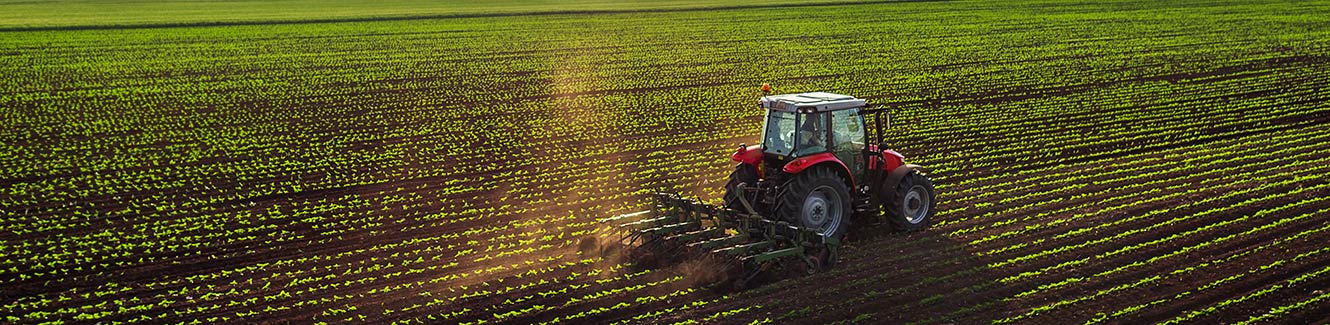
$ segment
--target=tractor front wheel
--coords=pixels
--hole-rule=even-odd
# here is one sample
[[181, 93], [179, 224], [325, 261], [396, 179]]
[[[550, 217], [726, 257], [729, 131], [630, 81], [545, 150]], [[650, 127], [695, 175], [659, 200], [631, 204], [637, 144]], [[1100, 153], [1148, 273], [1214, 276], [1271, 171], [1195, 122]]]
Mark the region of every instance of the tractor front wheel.
[[780, 199], [777, 216], [781, 219], [821, 233], [827, 238], [840, 238], [848, 227], [852, 209], [849, 191], [843, 179], [834, 172], [826, 168], [813, 168], [798, 175], [788, 183]]
[[898, 230], [907, 232], [921, 230], [928, 226], [935, 211], [936, 201], [934, 195], [934, 184], [927, 176], [917, 171], [911, 171], [900, 180], [891, 199], [886, 202], [886, 212], [889, 218]]

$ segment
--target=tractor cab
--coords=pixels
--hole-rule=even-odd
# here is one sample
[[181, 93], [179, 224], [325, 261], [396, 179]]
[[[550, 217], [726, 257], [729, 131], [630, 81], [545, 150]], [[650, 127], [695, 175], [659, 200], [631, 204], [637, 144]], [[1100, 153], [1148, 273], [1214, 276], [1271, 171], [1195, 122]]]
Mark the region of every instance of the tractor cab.
[[853, 179], [860, 179], [865, 169], [863, 152], [866, 147], [866, 136], [862, 112], [867, 105], [866, 101], [849, 96], [823, 92], [764, 96], [758, 104], [767, 110], [763, 130], [761, 149], [765, 156], [780, 161], [789, 161], [797, 158], [829, 153], [845, 165], [846, 170]]

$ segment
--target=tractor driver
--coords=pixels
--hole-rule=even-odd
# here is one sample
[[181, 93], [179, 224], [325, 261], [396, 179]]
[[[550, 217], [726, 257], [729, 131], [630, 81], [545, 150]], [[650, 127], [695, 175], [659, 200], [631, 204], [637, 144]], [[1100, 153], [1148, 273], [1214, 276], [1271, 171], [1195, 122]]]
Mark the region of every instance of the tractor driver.
[[802, 124], [799, 129], [798, 140], [798, 152], [803, 153], [809, 153], [818, 152], [824, 150], [826, 146], [826, 132], [823, 128], [825, 124], [822, 117], [826, 113], [819, 113], [815, 114], [806, 114]]

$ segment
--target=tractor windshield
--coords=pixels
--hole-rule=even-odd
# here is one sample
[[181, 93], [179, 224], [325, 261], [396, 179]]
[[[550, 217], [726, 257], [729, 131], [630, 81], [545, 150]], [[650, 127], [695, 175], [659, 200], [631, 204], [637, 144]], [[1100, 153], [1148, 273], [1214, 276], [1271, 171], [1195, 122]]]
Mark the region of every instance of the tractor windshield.
[[763, 139], [762, 143], [764, 152], [779, 155], [790, 155], [793, 151], [795, 128], [798, 113], [788, 112], [773, 110], [768, 110], [765, 123]]

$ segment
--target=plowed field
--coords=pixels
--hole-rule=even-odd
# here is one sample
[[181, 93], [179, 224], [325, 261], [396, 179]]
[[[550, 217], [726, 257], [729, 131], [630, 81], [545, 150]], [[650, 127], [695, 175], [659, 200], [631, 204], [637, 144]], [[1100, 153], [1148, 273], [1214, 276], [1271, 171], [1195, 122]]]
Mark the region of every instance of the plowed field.
[[[677, 323], [1330, 323], [1330, 7], [1325, 1], [1106, 1], [755, 2], [743, 5], [695, 1], [551, 5], [508, 1], [494, 6], [399, 3], [308, 3], [299, 0], [262, 3], [0, 2], [12, 19], [0, 22], [0, 307], [4, 323]], [[698, 260], [646, 269], [623, 257], [603, 217], [646, 209], [650, 192], [677, 192], [718, 201], [737, 144], [757, 142], [763, 111], [753, 106], [760, 83], [771, 83], [778, 93], [825, 91], [851, 95], [897, 109], [885, 143], [927, 169], [937, 185], [939, 211], [930, 230], [900, 235], [881, 227], [855, 231], [835, 270], [735, 292], [711, 288], [712, 265]]]

